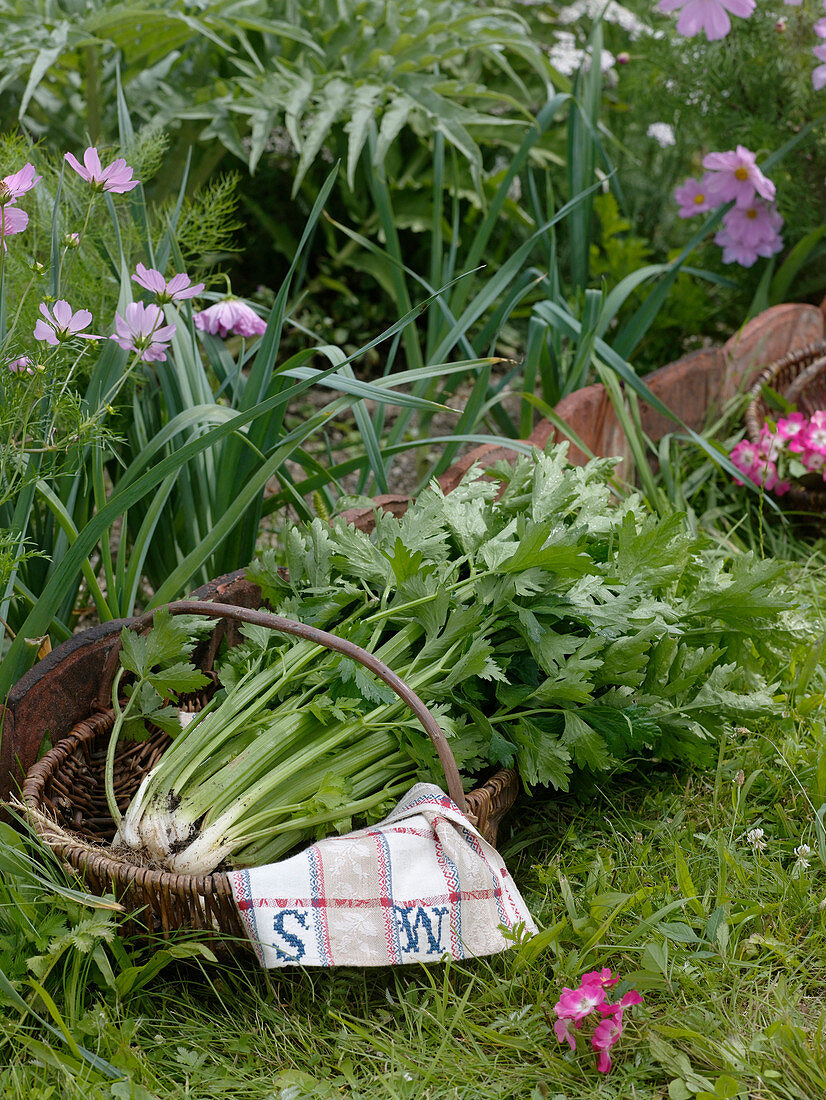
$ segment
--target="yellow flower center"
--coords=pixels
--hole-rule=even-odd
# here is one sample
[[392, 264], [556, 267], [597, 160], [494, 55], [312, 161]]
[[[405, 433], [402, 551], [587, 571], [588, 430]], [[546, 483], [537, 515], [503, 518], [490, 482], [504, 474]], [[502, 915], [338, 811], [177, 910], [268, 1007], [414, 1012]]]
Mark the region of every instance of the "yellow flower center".
[[746, 216], [752, 220], [757, 218], [758, 214], [757, 210], [753, 208], [749, 208], [746, 212]]
[[739, 167], [734, 171], [735, 178], [740, 181], [744, 181], [748, 179], [748, 170], [743, 167]]
[[694, 203], [698, 205], [702, 204], [705, 200], [705, 196], [701, 193], [697, 193], [694, 198]]

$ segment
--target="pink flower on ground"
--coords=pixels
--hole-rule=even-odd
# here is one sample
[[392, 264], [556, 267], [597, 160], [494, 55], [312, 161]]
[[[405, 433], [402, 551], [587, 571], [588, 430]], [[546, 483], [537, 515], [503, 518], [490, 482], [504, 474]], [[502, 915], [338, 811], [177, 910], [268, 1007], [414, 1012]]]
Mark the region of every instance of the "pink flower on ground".
[[826, 17], [822, 17], [814, 23], [813, 28], [815, 35], [821, 38], [826, 38]]
[[822, 90], [826, 84], [826, 64], [822, 64], [815, 68], [812, 73], [812, 81], [814, 90]]
[[581, 1023], [573, 1021], [571, 1018], [565, 1017], [555, 1021], [554, 1026], [555, 1033], [559, 1042], [567, 1042], [571, 1050], [575, 1052], [576, 1046], [576, 1039], [575, 1034], [571, 1029], [572, 1027], [577, 1028], [581, 1027]]
[[35, 174], [35, 167], [28, 162], [24, 167], [14, 174], [3, 177], [0, 181], [0, 205], [12, 203], [31, 189], [41, 180], [42, 176]]
[[83, 165], [70, 153], [65, 153], [65, 159], [73, 169], [97, 191], [120, 193], [131, 191], [141, 181], [132, 179], [133, 169], [127, 165], [124, 158], [118, 158], [104, 169], [96, 147], [88, 147], [85, 152]]
[[598, 1007], [603, 1016], [611, 1015], [620, 1012], [629, 1007], [634, 1005], [641, 1004], [643, 999], [641, 994], [635, 990], [629, 990], [618, 1003], [611, 1004], [607, 1003]]
[[710, 201], [707, 188], [708, 174], [699, 182], [693, 178], [687, 179], [683, 185], [675, 189], [674, 196], [680, 207], [677, 214], [682, 218], [686, 218], [709, 211], [716, 204]]
[[53, 347], [77, 336], [94, 340], [101, 339], [102, 337], [82, 332], [92, 321], [92, 315], [90, 311], [83, 309], [74, 312], [68, 302], [62, 299], [56, 301], [51, 309], [44, 303], [40, 304], [39, 309], [44, 319], [38, 319], [33, 334], [35, 339], [46, 342]]
[[586, 982], [584, 978], [581, 984], [576, 990], [564, 987], [560, 998], [553, 1010], [559, 1018], [569, 1018], [575, 1021], [582, 1020], [592, 1012], [597, 1006], [605, 1001], [604, 991], [602, 981], [598, 979]]
[[600, 1073], [609, 1073], [612, 1067], [612, 1061], [609, 1051], [619, 1040], [624, 1030], [623, 1013], [620, 1009], [615, 1015], [603, 1019], [597, 1026], [591, 1040], [593, 1048], [599, 1052], [597, 1068]]
[[612, 972], [609, 968], [605, 967], [599, 971], [595, 971], [584, 974], [581, 982], [581, 986], [594, 983], [599, 982], [603, 988], [609, 987], [618, 984], [621, 979], [617, 976], [613, 976]]
[[736, 151], [709, 154], [704, 157], [702, 164], [710, 173], [707, 184], [710, 195], [716, 206], [734, 200], [738, 207], [747, 207], [753, 203], [755, 193], [771, 203], [775, 197], [775, 185], [757, 168], [755, 155], [745, 147], [738, 145]]
[[32, 360], [27, 356], [22, 356], [6, 362], [6, 366], [9, 371], [13, 373], [21, 373], [34, 374], [34, 370], [32, 366]]
[[137, 263], [136, 273], [131, 279], [144, 288], [152, 292], [156, 303], [161, 304], [192, 298], [201, 293], [205, 287], [204, 283], [192, 284], [189, 276], [183, 273], [174, 275], [168, 282], [158, 269], [148, 269], [141, 263]]
[[[0, 207], [0, 226], [2, 226], [2, 238], [22, 232], [28, 224], [28, 213], [11, 205], [7, 205]], [[3, 249], [6, 249], [5, 239], [3, 241]]]
[[249, 306], [239, 299], [230, 296], [194, 316], [195, 327], [210, 334], [225, 337], [231, 333], [247, 337], [262, 335], [266, 330], [266, 322]]
[[159, 306], [153, 304], [147, 305], [139, 302], [127, 304], [125, 318], [116, 312], [115, 319], [116, 333], [109, 337], [126, 350], [138, 352], [142, 361], [165, 361], [169, 344], [176, 330], [176, 324], [162, 325], [165, 316]]
[[704, 30], [709, 41], [724, 38], [732, 27], [728, 13], [747, 19], [755, 9], [755, 0], [660, 0], [658, 7], [661, 12], [667, 13], [681, 9], [676, 28], [678, 33], [690, 37]]

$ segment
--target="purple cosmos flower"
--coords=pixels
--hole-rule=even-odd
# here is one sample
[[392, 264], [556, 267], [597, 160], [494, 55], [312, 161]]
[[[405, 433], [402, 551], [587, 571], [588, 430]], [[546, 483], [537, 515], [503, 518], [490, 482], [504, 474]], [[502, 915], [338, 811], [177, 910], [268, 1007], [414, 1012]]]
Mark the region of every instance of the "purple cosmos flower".
[[32, 188], [43, 177], [35, 174], [35, 170], [32, 164], [28, 163], [16, 173], [0, 179], [0, 205], [13, 203]]
[[826, 17], [822, 17], [813, 24], [813, 29], [816, 36], [822, 38], [826, 38]]
[[[26, 212], [11, 205], [0, 207], [0, 226], [2, 226], [2, 237], [4, 237], [22, 232], [27, 226], [29, 218]], [[6, 250], [5, 240], [3, 240], [3, 250]]]
[[167, 282], [159, 270], [153, 269], [148, 269], [141, 263], [137, 263], [136, 274], [132, 276], [132, 280], [153, 293], [156, 303], [161, 304], [182, 300], [194, 297], [202, 292], [205, 286], [204, 282], [191, 285], [191, 280], [189, 276], [183, 273], [175, 275]]
[[231, 333], [247, 337], [262, 335], [266, 330], [266, 322], [249, 306], [239, 299], [230, 296], [195, 315], [194, 322], [197, 328], [210, 334], [225, 337]]
[[115, 318], [116, 333], [110, 337], [126, 350], [138, 352], [142, 361], [165, 361], [169, 344], [176, 331], [176, 324], [162, 325], [165, 316], [159, 306], [152, 304], [148, 305], [138, 302], [127, 305], [125, 319], [117, 312]]
[[68, 302], [62, 299], [56, 301], [51, 309], [44, 303], [40, 303], [39, 310], [45, 320], [38, 319], [34, 331], [34, 338], [54, 346], [71, 339], [75, 336], [96, 340], [103, 337], [82, 332], [92, 321], [92, 315], [90, 311], [83, 309], [74, 312]]
[[707, 182], [709, 178], [707, 173], [700, 182], [692, 178], [687, 179], [683, 185], [675, 189], [674, 196], [680, 207], [678, 214], [681, 218], [687, 218], [700, 213], [704, 213], [713, 208], [715, 204], [710, 201], [708, 193]]
[[133, 169], [127, 165], [124, 158], [118, 158], [104, 169], [96, 147], [88, 147], [84, 154], [84, 165], [80, 164], [72, 154], [67, 152], [64, 157], [72, 168], [97, 191], [120, 193], [128, 192], [138, 185], [140, 181], [132, 179]]
[[703, 160], [703, 167], [709, 170], [707, 186], [713, 203], [719, 205], [734, 200], [739, 208], [751, 205], [756, 194], [771, 203], [775, 197], [775, 185], [765, 177], [756, 164], [755, 154], [739, 144], [736, 151], [708, 154]]
[[679, 34], [690, 37], [704, 30], [708, 40], [721, 39], [727, 35], [731, 27], [729, 12], [744, 19], [751, 15], [755, 7], [755, 0], [660, 0], [659, 11], [666, 13], [681, 9], [676, 29]]

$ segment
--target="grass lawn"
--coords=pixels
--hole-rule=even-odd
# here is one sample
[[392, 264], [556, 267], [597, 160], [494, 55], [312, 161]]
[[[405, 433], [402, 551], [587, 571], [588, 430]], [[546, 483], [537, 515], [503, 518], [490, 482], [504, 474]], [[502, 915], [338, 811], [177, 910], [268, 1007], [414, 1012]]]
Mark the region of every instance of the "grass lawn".
[[[591, 798], [521, 799], [499, 845], [542, 930], [536, 938], [492, 959], [398, 970], [260, 973], [251, 966], [174, 964], [132, 997], [103, 997], [67, 1026], [75, 1040], [120, 1068], [128, 1079], [108, 1084], [57, 1041], [47, 1047], [14, 1011], [5, 1016], [0, 1096], [25, 1098], [239, 1097], [274, 1100], [347, 1096], [394, 1100], [459, 1097], [577, 1100], [581, 1098], [812, 1098], [826, 1095], [826, 1055], [823, 1042], [824, 928], [826, 847], [815, 811], [826, 801], [826, 737], [819, 722], [792, 717], [759, 731], [734, 730], [709, 768], [686, 771], [648, 763], [592, 792]], [[609, 966], [645, 995], [643, 1004], [629, 1012], [610, 1075], [598, 1075], [590, 1048], [571, 1053], [553, 1035], [553, 1007], [564, 985], [575, 986], [583, 971]], [[809, 868], [800, 867], [794, 850], [804, 842], [812, 848]]]

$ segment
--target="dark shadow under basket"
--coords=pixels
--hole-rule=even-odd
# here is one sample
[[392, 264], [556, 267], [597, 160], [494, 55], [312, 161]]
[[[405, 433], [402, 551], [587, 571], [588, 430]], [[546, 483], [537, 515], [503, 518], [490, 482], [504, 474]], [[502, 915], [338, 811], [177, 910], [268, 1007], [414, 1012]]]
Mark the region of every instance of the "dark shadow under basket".
[[[106, 848], [115, 832], [104, 792], [104, 764], [108, 741], [114, 722], [113, 710], [107, 710], [80, 722], [30, 769], [23, 786], [23, 799], [36, 832], [66, 864], [81, 874], [89, 890], [98, 895], [113, 893], [130, 915], [124, 930], [130, 933], [151, 932], [165, 937], [177, 929], [201, 930], [213, 947], [250, 947], [234, 902], [228, 874], [183, 875], [136, 865], [118, 857]], [[514, 770], [501, 770], [480, 787], [463, 796], [467, 814], [485, 838], [495, 844], [499, 822], [516, 799], [519, 778]], [[170, 740], [160, 729], [145, 741], [121, 743], [115, 759], [115, 792], [119, 807], [124, 811], [143, 778], [156, 763]], [[169, 607], [172, 611], [247, 619], [266, 614], [209, 603], [199, 605], [184, 600]], [[199, 710], [207, 698], [204, 694], [188, 703], [188, 709]], [[206, 646], [203, 661], [209, 664], [217, 646]], [[132, 620], [133, 628], [140, 629], [152, 616]], [[448, 788], [453, 785], [447, 766]]]
[[[777, 416], [777, 412], [769, 404], [764, 393], [766, 387], [780, 394], [808, 418], [817, 410], [826, 410], [826, 342], [819, 341], [792, 352], [768, 365], [756, 378], [751, 388], [745, 418], [748, 437], [752, 443], [758, 444], [765, 418]], [[811, 486], [793, 485], [782, 501], [807, 512], [826, 513], [826, 482], [813, 473]]]

